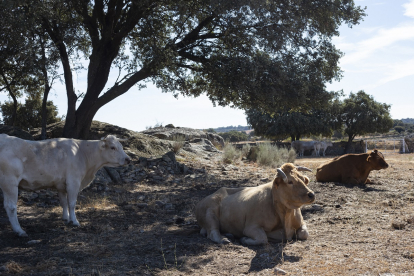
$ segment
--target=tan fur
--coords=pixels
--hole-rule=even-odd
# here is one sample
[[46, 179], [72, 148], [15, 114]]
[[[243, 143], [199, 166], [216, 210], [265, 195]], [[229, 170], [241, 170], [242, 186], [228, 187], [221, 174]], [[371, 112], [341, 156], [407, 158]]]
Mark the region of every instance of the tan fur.
[[227, 188], [223, 187], [211, 195], [205, 198], [198, 203], [195, 211], [197, 220], [201, 228], [201, 233], [206, 234], [208, 238], [218, 243], [229, 243], [228, 239], [221, 235], [221, 233], [229, 233], [241, 239], [244, 244], [254, 245], [267, 243], [269, 239], [278, 241], [287, 240], [292, 240], [295, 235], [300, 239], [306, 239], [308, 235], [307, 229], [302, 217], [300, 209], [301, 206], [312, 203], [315, 199], [314, 194], [307, 186], [309, 179], [305, 176], [299, 173], [293, 164], [288, 163], [280, 167], [287, 177], [288, 183], [283, 182], [283, 176], [279, 174], [275, 177], [274, 181], [266, 184], [254, 187], [232, 188]]

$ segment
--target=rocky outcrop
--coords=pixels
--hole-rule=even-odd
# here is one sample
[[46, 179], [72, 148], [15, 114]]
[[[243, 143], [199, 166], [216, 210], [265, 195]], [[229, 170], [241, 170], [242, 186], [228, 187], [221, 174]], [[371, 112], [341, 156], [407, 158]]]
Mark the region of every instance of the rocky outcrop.
[[[406, 137], [405, 136], [404, 141], [406, 145], [406, 147], [405, 151], [407, 152], [407, 148], [410, 153], [414, 152], [414, 137]], [[402, 145], [400, 151], [401, 153], [402, 151]]]
[[141, 133], [154, 136], [166, 140], [172, 140], [182, 138], [187, 141], [191, 140], [195, 138], [201, 138], [208, 139], [214, 145], [219, 145], [224, 148], [224, 139], [220, 136], [214, 133], [205, 132], [201, 130], [189, 128], [181, 127], [175, 127], [171, 124], [164, 127], [157, 127], [148, 129], [139, 133]]
[[10, 136], [14, 136], [22, 139], [29, 140], [34, 140], [33, 136], [29, 133], [17, 127], [4, 125], [0, 125], [0, 134], [4, 133]]

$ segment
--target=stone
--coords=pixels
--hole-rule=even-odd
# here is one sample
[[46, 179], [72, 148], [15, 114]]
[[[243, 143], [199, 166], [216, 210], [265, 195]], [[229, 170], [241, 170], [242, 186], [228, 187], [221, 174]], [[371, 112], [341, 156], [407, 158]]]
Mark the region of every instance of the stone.
[[406, 225], [406, 222], [399, 220], [394, 220], [392, 223], [392, 227], [395, 229], [400, 230], [404, 229]]
[[283, 275], [287, 274], [285, 271], [279, 268], [275, 267], [273, 273], [276, 275]]
[[33, 244], [37, 244], [41, 242], [41, 240], [30, 240], [30, 242], [29, 240], [27, 244], [32, 245]]
[[104, 167], [107, 173], [108, 174], [112, 181], [113, 182], [117, 184], [122, 183], [122, 180], [118, 172], [115, 168], [109, 167]]

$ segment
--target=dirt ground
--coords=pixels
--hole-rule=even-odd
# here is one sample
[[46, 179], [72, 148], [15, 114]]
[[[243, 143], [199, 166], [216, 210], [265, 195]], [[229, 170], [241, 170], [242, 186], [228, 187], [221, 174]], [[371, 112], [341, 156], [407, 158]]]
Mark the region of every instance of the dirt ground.
[[131, 183], [120, 185], [111, 185], [105, 192], [89, 187], [80, 193], [77, 210], [80, 227], [65, 225], [61, 220], [61, 213], [56, 194], [48, 198], [46, 204], [40, 197], [28, 202], [20, 197], [18, 207], [19, 222], [28, 234], [29, 238], [19, 238], [12, 231], [4, 208], [0, 208], [0, 275], [274, 275], [275, 268], [283, 269], [289, 275], [414, 275], [414, 165], [413, 154], [398, 154], [388, 153], [384, 155], [390, 167], [385, 170], [371, 172], [370, 179], [375, 183], [364, 186], [355, 186], [331, 183], [315, 183], [316, 167], [331, 158], [298, 158], [295, 164], [312, 168], [314, 173], [304, 172], [311, 180], [310, 187], [316, 194], [316, 205], [302, 207], [302, 211], [310, 233], [309, 240], [284, 243], [270, 243], [265, 246], [244, 246], [236, 239], [232, 244], [218, 245], [201, 236], [193, 212], [198, 201], [223, 186], [232, 187], [260, 185], [273, 179], [275, 169], [265, 168], [246, 162], [225, 166], [217, 160], [179, 159], [195, 169], [196, 174], [183, 176], [171, 176], [168, 181]]

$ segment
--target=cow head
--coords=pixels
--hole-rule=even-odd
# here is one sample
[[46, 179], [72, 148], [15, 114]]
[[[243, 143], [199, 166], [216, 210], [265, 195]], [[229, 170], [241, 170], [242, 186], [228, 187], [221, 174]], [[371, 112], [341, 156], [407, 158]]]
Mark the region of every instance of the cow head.
[[277, 174], [273, 182], [273, 188], [276, 193], [279, 200], [285, 206], [290, 209], [294, 209], [299, 208], [304, 205], [309, 204], [315, 201], [315, 195], [313, 191], [308, 188], [309, 178], [301, 174], [300, 171], [312, 171], [305, 167], [296, 166], [290, 163], [286, 163], [277, 169]]
[[369, 155], [367, 159], [367, 160], [371, 165], [373, 170], [377, 170], [384, 169], [388, 168], [389, 165], [386, 162], [384, 158], [383, 154], [376, 149], [374, 149]]
[[125, 141], [112, 135], [108, 135], [108, 136], [101, 138], [100, 145], [101, 151], [105, 161], [106, 161], [105, 166], [112, 167], [129, 164], [131, 160], [126, 154], [123, 150], [123, 147], [120, 141]]

